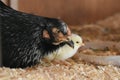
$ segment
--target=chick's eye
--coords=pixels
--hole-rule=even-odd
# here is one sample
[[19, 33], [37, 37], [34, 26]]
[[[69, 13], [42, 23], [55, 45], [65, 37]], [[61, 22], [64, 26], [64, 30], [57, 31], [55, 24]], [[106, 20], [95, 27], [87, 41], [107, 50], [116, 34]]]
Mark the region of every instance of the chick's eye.
[[77, 40], [76, 43], [79, 43]]

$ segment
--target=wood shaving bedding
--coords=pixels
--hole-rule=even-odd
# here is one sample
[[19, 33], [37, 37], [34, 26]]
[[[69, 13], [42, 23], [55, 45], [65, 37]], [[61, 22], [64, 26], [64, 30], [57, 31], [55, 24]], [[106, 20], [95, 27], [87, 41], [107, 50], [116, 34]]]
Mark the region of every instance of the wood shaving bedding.
[[[115, 66], [109, 65], [104, 66], [100, 65], [96, 65], [91, 63], [82, 61], [79, 57], [78, 59], [77, 53], [73, 58], [67, 60], [62, 63], [62, 61], [59, 65], [59, 63], [51, 62], [48, 66], [46, 62], [46, 65], [43, 65], [39, 64], [35, 66], [28, 68], [24, 69], [18, 68], [20, 69], [13, 69], [2, 67], [0, 69], [0, 80], [120, 80], [120, 68]], [[94, 40], [108, 41], [112, 41], [116, 43], [116, 42], [120, 42], [120, 14], [116, 14], [116, 15], [110, 17], [106, 19], [99, 21], [94, 24], [89, 24], [85, 25], [77, 26], [77, 28], [73, 26], [70, 28], [72, 29], [74, 33], [80, 34], [83, 38], [85, 42], [90, 42]], [[112, 48], [112, 49], [110, 47], [110, 51], [106, 52], [100, 52], [99, 56], [100, 55], [105, 54], [109, 55], [113, 55], [112, 54], [114, 52], [118, 52], [118, 51]], [[93, 51], [91, 51], [91, 54], [95, 54], [96, 53], [93, 49]], [[114, 51], [111, 54], [111, 49], [112, 50]], [[117, 53], [113, 54], [114, 55], [117, 55], [115, 54]], [[79, 50], [78, 53], [79, 55]], [[76, 55], [77, 57], [75, 57]], [[64, 64], [65, 63], [67, 64]]]

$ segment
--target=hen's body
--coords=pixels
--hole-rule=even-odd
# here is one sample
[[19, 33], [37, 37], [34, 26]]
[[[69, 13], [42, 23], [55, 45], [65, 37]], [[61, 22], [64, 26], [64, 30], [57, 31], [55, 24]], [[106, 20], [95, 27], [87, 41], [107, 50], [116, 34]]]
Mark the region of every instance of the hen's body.
[[[53, 26], [63, 32], [61, 33], [67, 34], [66, 30], [66, 26], [65, 23], [57, 19], [52, 18], [48, 18], [34, 15], [21, 12], [14, 10], [11, 8], [5, 5], [0, 1], [0, 16], [1, 20], [0, 22], [2, 30], [2, 45], [3, 61], [3, 65], [9, 67], [19, 67], [23, 68], [37, 64], [43, 56], [49, 52], [51, 52], [55, 50], [61, 46], [62, 46], [65, 44], [64, 42], [59, 44], [60, 45], [54, 45], [51, 43], [55, 41], [55, 37], [53, 36], [52, 35], [51, 29]], [[51, 38], [52, 36], [52, 39], [47, 39], [43, 38], [43, 30], [47, 30], [50, 35]]]

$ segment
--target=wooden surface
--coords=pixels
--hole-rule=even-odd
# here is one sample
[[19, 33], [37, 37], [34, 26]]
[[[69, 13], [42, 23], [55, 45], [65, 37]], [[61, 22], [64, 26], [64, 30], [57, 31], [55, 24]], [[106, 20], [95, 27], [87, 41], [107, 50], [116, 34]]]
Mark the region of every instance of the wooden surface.
[[76, 25], [86, 23], [96, 22], [94, 21], [99, 20], [105, 18], [114, 14], [120, 12], [120, 0], [19, 0], [18, 2], [19, 6], [18, 4], [18, 9], [21, 11], [30, 13], [39, 15], [44, 16], [59, 18], [60, 18], [67, 22], [68, 24], [72, 25]]

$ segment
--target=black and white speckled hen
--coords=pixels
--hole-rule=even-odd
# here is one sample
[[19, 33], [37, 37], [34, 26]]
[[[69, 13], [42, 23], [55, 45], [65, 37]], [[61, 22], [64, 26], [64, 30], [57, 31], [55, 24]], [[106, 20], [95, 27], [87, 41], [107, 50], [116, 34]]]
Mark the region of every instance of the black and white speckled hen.
[[2, 37], [2, 48], [3, 62], [3, 66], [14, 68], [23, 68], [35, 65], [35, 64], [39, 63], [40, 59], [46, 55], [50, 52], [57, 50], [58, 48], [63, 46], [66, 44], [67, 44], [72, 47], [73, 46], [73, 42], [67, 38], [69, 37], [67, 36], [71, 35], [71, 32], [67, 25], [62, 21], [58, 19], [39, 16], [34, 15], [25, 13], [18, 11], [15, 10], [7, 6], [3, 3], [0, 0], [0, 16], [1, 20], [0, 22], [2, 30], [1, 29]]

